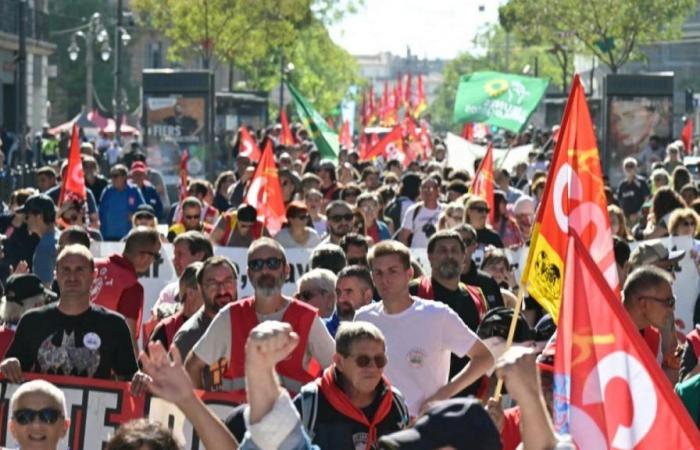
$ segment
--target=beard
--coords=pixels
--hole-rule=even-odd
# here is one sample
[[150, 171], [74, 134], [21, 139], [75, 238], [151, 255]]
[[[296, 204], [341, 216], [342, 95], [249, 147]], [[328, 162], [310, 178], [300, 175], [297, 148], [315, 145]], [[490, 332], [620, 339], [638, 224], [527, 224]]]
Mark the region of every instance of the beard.
[[438, 267], [437, 271], [441, 278], [448, 279], [452, 279], [457, 278], [461, 275], [462, 269], [462, 263], [461, 263], [455, 259], [447, 259]]
[[263, 274], [253, 281], [251, 278], [251, 283], [254, 288], [256, 298], [270, 298], [281, 294], [282, 287], [285, 281], [283, 277], [276, 277], [272, 275]]
[[351, 303], [347, 302], [337, 302], [337, 312], [339, 317], [341, 321], [352, 321], [354, 318], [355, 310]]

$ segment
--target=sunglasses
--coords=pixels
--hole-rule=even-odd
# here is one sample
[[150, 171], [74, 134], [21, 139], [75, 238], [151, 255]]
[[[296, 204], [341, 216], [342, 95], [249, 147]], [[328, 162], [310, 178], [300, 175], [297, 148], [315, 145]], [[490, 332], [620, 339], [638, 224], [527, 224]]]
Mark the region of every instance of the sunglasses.
[[304, 290], [306, 291], [301, 291], [299, 294], [299, 298], [304, 301], [307, 302], [314, 298], [317, 295], [323, 295], [328, 293], [327, 291], [323, 290], [314, 291], [312, 290]]
[[63, 415], [58, 409], [52, 408], [45, 408], [40, 410], [26, 409], [20, 409], [14, 412], [13, 418], [18, 425], [27, 425], [33, 422], [38, 417], [41, 423], [48, 424], [55, 424]]
[[296, 219], [306, 221], [309, 219], [309, 215], [297, 215], [295, 216], [291, 216], [290, 219]]
[[344, 214], [332, 215], [327, 218], [333, 222], [339, 222], [343, 220], [349, 222], [353, 220], [353, 214], [351, 213], [347, 213], [349, 214]]
[[199, 214], [195, 215], [186, 215], [183, 217], [187, 220], [197, 220], [201, 217], [200, 216]]
[[469, 208], [480, 213], [486, 214], [490, 212], [490, 209], [487, 207], [480, 207], [478, 206]]
[[380, 369], [386, 366], [388, 361], [386, 355], [383, 354], [372, 357], [364, 354], [353, 356], [351, 355], [350, 357], [354, 358], [356, 365], [361, 368], [365, 368], [369, 367], [373, 360], [375, 366]]
[[283, 263], [283, 259], [278, 257], [272, 257], [265, 259], [253, 259], [248, 261], [248, 268], [254, 272], [258, 272], [262, 270], [266, 265], [269, 270], [276, 270], [280, 268]]

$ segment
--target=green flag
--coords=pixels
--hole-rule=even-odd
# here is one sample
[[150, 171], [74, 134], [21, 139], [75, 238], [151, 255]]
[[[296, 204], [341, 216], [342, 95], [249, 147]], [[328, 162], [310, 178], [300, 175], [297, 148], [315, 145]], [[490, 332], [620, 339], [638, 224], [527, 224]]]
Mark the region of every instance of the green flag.
[[539, 103], [548, 85], [548, 80], [538, 78], [494, 72], [477, 72], [462, 77], [458, 86], [453, 117], [454, 123], [475, 122], [482, 122], [515, 132], [520, 132]]
[[298, 114], [303, 121], [310, 132], [315, 144], [319, 151], [322, 159], [337, 161], [339, 150], [339, 139], [337, 133], [331, 129], [323, 118], [312, 106], [291, 84], [286, 83], [292, 95], [296, 108]]

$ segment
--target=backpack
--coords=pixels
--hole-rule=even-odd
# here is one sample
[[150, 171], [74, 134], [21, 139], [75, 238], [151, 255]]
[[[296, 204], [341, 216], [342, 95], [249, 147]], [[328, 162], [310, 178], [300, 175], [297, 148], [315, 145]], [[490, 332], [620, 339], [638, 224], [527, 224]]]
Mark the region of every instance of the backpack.
[[385, 208], [385, 216], [389, 217], [393, 222], [396, 229], [400, 229], [401, 225], [401, 220], [402, 204], [404, 199], [408, 198], [404, 196], [396, 196]]
[[[412, 215], [412, 226], [415, 220], [423, 206], [422, 203], [417, 203], [417, 206]], [[399, 240], [399, 236], [401, 231], [402, 231], [401, 222], [399, 222], [393, 235], [391, 239]], [[406, 244], [407, 247], [410, 247], [412, 243], [413, 231], [412, 231], [408, 238]], [[399, 209], [400, 207], [400, 201], [399, 203]]]

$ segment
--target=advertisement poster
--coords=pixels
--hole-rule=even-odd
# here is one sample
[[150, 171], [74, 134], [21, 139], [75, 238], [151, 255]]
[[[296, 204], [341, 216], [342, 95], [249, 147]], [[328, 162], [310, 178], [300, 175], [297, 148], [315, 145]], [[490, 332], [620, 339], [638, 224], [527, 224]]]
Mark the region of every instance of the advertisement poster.
[[610, 173], [622, 175], [621, 163], [627, 157], [637, 157], [647, 146], [651, 135], [658, 135], [664, 147], [671, 139], [673, 115], [672, 108], [672, 98], [660, 96], [656, 97], [629, 97], [611, 96], [608, 101], [608, 122], [609, 126], [608, 139], [608, 165]]
[[146, 149], [148, 164], [162, 171], [166, 184], [171, 185], [178, 183], [179, 164], [181, 152], [188, 148], [190, 155], [188, 165], [188, 173], [192, 176], [202, 176], [205, 172], [206, 128], [206, 102], [204, 97], [188, 97], [175, 95], [161, 97], [157, 96], [147, 97], [145, 102], [146, 112], [146, 121], [148, 141]]

